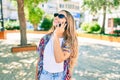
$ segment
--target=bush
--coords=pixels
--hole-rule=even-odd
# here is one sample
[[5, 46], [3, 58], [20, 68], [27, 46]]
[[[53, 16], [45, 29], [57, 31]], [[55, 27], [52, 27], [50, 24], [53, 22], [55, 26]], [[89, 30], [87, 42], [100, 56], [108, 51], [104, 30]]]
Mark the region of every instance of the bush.
[[85, 30], [89, 33], [93, 33], [94, 29], [94, 25], [93, 24], [89, 24], [88, 28]]
[[45, 16], [41, 24], [40, 28], [44, 29], [45, 31], [49, 30], [52, 26], [53, 19], [50, 18], [52, 17], [48, 15], [46, 16]]
[[94, 23], [94, 27], [93, 25], [94, 29], [94, 31], [99, 31], [101, 28], [99, 24], [98, 23]]
[[5, 22], [5, 29], [10, 30], [19, 30], [20, 28], [19, 22], [15, 21], [9, 21]]
[[118, 34], [116, 35], [119, 36], [120, 34], [120, 30], [114, 30], [114, 33]]
[[89, 26], [89, 24], [87, 23], [82, 23], [81, 25], [81, 29], [85, 31], [86, 31]]
[[101, 28], [99, 24], [95, 22], [91, 22], [93, 23], [82, 23], [81, 25], [81, 29], [89, 33], [94, 33], [95, 31], [95, 33], [99, 31]]
[[40, 19], [41, 21], [44, 13], [44, 11], [38, 7], [31, 6], [28, 13], [29, 13], [29, 17], [28, 15], [30, 23], [32, 23], [34, 27], [34, 30], [37, 30], [39, 22], [40, 22]]

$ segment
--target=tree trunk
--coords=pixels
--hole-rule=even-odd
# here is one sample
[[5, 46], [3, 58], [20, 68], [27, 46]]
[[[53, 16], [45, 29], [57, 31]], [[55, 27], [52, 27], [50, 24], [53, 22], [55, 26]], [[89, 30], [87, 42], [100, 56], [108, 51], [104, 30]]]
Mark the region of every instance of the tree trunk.
[[20, 45], [21, 43], [21, 46], [23, 46], [27, 45], [27, 41], [26, 32], [26, 23], [24, 11], [24, 0], [17, 0], [18, 8], [18, 14], [20, 26], [20, 31], [21, 39], [20, 43], [21, 41]]
[[34, 28], [34, 31], [37, 31], [38, 29], [38, 24], [33, 24]]
[[101, 34], [105, 34], [105, 27], [106, 15], [106, 6], [103, 6], [103, 22], [101, 30], [100, 34], [101, 32]]

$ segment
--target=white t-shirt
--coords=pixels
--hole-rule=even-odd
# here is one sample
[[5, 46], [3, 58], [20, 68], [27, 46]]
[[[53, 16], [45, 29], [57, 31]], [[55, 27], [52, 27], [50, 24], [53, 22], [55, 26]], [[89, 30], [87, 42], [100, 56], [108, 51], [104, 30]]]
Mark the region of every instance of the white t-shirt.
[[[46, 45], [44, 52], [43, 65], [43, 69], [44, 69], [49, 72], [52, 73], [62, 72], [64, 70], [63, 66], [64, 68], [64, 62], [58, 63], [56, 63], [54, 55], [53, 42], [53, 37], [51, 37], [49, 41]], [[59, 38], [60, 43], [61, 47], [62, 45], [63, 38]], [[59, 52], [58, 53], [59, 55]]]

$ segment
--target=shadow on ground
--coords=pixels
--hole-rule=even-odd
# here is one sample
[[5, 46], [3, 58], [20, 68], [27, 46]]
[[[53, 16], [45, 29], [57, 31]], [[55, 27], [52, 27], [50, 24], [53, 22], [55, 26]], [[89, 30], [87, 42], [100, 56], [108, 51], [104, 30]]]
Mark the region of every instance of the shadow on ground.
[[11, 53], [11, 47], [15, 45], [11, 44], [5, 44], [4, 41], [0, 41], [0, 45], [1, 43], [0, 48], [0, 80], [35, 80], [35, 66], [38, 55], [36, 51], [22, 52], [16, 53], [12, 54], [14, 53]]
[[[110, 46], [108, 46], [100, 44], [84, 43], [80, 43], [79, 50], [79, 55], [78, 62], [74, 70], [73, 76], [73, 80], [120, 80], [120, 47]], [[0, 80], [35, 80], [35, 66], [38, 55], [36, 51], [22, 52], [17, 53], [15, 54], [11, 53], [11, 47], [15, 45], [12, 43], [19, 43], [16, 41], [14, 42], [9, 44], [5, 41], [0, 40]], [[31, 39], [31, 41], [35, 39]]]
[[73, 74], [76, 79], [74, 80], [120, 80], [120, 47], [108, 46], [100, 44], [83, 43], [82, 44], [81, 42], [79, 49], [79, 56], [78, 63], [74, 71], [74, 74]]

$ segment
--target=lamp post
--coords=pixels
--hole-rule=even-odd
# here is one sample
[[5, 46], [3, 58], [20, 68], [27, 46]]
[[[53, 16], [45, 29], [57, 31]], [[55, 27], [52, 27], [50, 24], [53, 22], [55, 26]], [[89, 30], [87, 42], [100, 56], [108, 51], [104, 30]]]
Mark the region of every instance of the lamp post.
[[1, 31], [4, 31], [4, 23], [3, 14], [2, 1], [3, 0], [0, 0], [0, 5], [1, 17], [0, 21], [1, 23]]

